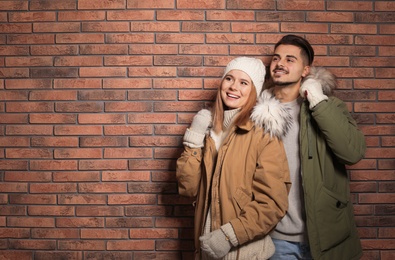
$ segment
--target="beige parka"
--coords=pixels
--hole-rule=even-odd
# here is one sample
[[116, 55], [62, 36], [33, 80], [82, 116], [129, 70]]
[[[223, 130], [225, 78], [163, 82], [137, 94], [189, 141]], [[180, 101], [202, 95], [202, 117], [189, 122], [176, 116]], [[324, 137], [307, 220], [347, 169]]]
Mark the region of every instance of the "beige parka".
[[234, 230], [240, 246], [249, 242], [261, 239], [269, 233], [286, 213], [288, 206], [288, 194], [290, 187], [290, 181], [288, 165], [284, 148], [282, 142], [271, 132], [255, 125], [251, 120], [244, 125], [234, 126], [217, 151], [216, 143], [219, 138], [212, 130], [205, 138], [205, 146], [201, 148], [192, 148], [185, 146], [182, 154], [178, 160], [176, 174], [179, 187], [179, 194], [190, 197], [196, 197], [195, 212], [195, 230], [194, 234], [196, 259], [200, 259], [200, 247], [199, 238], [202, 234], [208, 211], [208, 207], [211, 206], [211, 229], [216, 230], [222, 225], [230, 222]]

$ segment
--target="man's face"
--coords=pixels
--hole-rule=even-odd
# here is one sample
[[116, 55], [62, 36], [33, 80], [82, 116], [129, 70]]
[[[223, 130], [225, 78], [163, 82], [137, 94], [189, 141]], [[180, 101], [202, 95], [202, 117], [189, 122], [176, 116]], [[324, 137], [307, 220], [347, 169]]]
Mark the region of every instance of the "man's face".
[[299, 47], [291, 45], [280, 45], [275, 49], [270, 66], [270, 73], [273, 81], [276, 86], [300, 85], [300, 83], [303, 77], [307, 76], [309, 70], [309, 66], [305, 64], [305, 63], [301, 54], [301, 50]]

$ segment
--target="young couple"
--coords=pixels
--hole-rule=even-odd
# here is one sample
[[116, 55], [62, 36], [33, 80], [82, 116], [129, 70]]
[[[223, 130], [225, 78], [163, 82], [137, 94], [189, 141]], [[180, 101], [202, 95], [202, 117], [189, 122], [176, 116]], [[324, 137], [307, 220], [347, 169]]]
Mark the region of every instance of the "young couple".
[[260, 59], [245, 57], [236, 58], [227, 65], [212, 110], [203, 109], [195, 115], [183, 138], [184, 150], [177, 162], [177, 177], [180, 195], [196, 197], [195, 212], [195, 259], [279, 259], [283, 260], [296, 259], [360, 259], [362, 251], [354, 220], [352, 203], [350, 199], [349, 184], [345, 165], [355, 164], [364, 157], [365, 139], [343, 102], [331, 94], [336, 84], [334, 76], [325, 69], [312, 67], [314, 56], [313, 48], [304, 38], [293, 35], [286, 35], [276, 44], [269, 69], [270, 78], [265, 82], [265, 67]]

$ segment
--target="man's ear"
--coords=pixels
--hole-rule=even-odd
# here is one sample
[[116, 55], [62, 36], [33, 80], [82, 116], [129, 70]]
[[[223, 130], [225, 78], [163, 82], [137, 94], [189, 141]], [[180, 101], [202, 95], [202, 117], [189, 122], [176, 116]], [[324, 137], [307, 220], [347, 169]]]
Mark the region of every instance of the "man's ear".
[[310, 72], [310, 66], [305, 66], [302, 73], [302, 77], [305, 78]]

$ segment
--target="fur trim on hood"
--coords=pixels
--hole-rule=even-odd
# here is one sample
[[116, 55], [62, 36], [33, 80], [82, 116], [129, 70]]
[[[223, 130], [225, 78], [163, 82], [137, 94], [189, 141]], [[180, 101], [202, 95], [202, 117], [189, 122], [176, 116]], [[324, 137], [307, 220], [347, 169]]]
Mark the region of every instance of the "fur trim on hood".
[[[265, 129], [265, 132], [270, 134], [270, 136], [280, 138], [286, 134], [291, 126], [291, 117], [289, 109], [273, 96], [273, 85], [264, 90], [258, 99], [257, 105], [255, 106], [251, 115], [251, 119], [257, 126]], [[325, 95], [331, 95], [336, 86], [336, 79], [333, 74], [324, 68], [320, 67], [311, 67], [309, 75], [303, 80], [310, 79], [314, 79], [320, 82]]]

